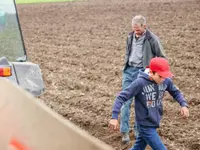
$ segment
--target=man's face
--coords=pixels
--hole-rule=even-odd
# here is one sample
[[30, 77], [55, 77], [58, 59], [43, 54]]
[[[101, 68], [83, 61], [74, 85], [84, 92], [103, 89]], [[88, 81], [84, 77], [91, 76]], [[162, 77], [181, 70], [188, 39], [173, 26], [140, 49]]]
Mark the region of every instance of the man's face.
[[165, 79], [165, 78], [161, 76], [156, 72], [153, 74], [152, 72], [151, 75], [150, 75], [157, 84], [161, 84]]
[[136, 36], [141, 36], [144, 32], [146, 28], [146, 25], [134, 24], [132, 26], [133, 31], [135, 32]]

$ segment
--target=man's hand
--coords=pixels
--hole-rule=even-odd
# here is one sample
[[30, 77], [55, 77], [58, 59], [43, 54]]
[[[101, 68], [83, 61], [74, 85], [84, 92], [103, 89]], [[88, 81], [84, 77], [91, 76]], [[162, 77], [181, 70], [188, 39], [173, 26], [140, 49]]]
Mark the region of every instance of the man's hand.
[[187, 107], [181, 107], [181, 115], [185, 118], [189, 117], [189, 111]]
[[118, 120], [116, 119], [111, 119], [109, 122], [108, 127], [113, 130], [117, 130], [119, 127]]

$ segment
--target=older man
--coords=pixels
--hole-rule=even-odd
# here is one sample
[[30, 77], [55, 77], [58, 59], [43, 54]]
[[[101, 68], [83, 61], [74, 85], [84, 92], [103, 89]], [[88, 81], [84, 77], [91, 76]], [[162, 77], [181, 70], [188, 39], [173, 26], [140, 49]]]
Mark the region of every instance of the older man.
[[[138, 15], [132, 18], [132, 32], [130, 32], [127, 38], [126, 52], [125, 59], [125, 65], [123, 70], [122, 83], [122, 88], [123, 90], [129, 86], [137, 77], [140, 69], [144, 69], [148, 66], [151, 59], [151, 58], [158, 57], [165, 57], [161, 44], [158, 37], [149, 30], [146, 27], [146, 19], [143, 15]], [[130, 141], [129, 134], [129, 126], [130, 110], [130, 106], [132, 102], [133, 99], [131, 98], [122, 106], [121, 111], [120, 131], [122, 134], [122, 143], [126, 143]], [[137, 133], [135, 129], [135, 135], [137, 138]], [[137, 126], [136, 122], [135, 124], [135, 128]]]

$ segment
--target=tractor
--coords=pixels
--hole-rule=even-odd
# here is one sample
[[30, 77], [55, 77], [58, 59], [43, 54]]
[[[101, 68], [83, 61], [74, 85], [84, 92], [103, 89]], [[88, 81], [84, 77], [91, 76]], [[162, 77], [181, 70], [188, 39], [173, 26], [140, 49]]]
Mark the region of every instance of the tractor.
[[5, 78], [18, 85], [35, 96], [38, 96], [42, 94], [44, 90], [44, 85], [41, 70], [38, 64], [35, 64], [29, 61], [27, 55], [25, 47], [22, 33], [19, 21], [16, 5], [15, 0], [0, 0], [0, 78]]

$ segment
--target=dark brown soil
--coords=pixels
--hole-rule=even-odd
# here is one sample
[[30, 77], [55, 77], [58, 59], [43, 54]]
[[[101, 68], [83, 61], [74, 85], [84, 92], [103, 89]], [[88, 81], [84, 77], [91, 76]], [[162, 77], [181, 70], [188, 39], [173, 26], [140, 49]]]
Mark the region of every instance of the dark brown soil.
[[190, 105], [190, 118], [186, 120], [180, 117], [180, 107], [169, 97], [164, 99], [164, 117], [161, 124], [161, 128], [158, 131], [161, 137], [169, 150], [200, 150], [200, 82], [200, 0], [143, 0], [139, 1], [129, 0], [90, 0], [92, 1], [61, 3], [33, 4], [17, 6], [29, 60], [40, 65], [43, 75], [46, 88], [46, 92], [39, 98], [54, 110], [87, 131], [92, 135], [111, 145], [117, 149], [129, 149], [121, 144], [121, 138], [119, 132], [112, 132], [108, 130], [107, 125], [111, 115], [111, 108], [115, 97], [121, 88], [121, 74], [125, 51], [125, 43], [128, 32], [131, 31], [131, 20], [134, 15], [141, 14], [146, 16], [149, 28], [160, 37], [168, 57], [172, 66], [171, 69], [176, 76], [175, 83], [179, 87], [186, 97]]

